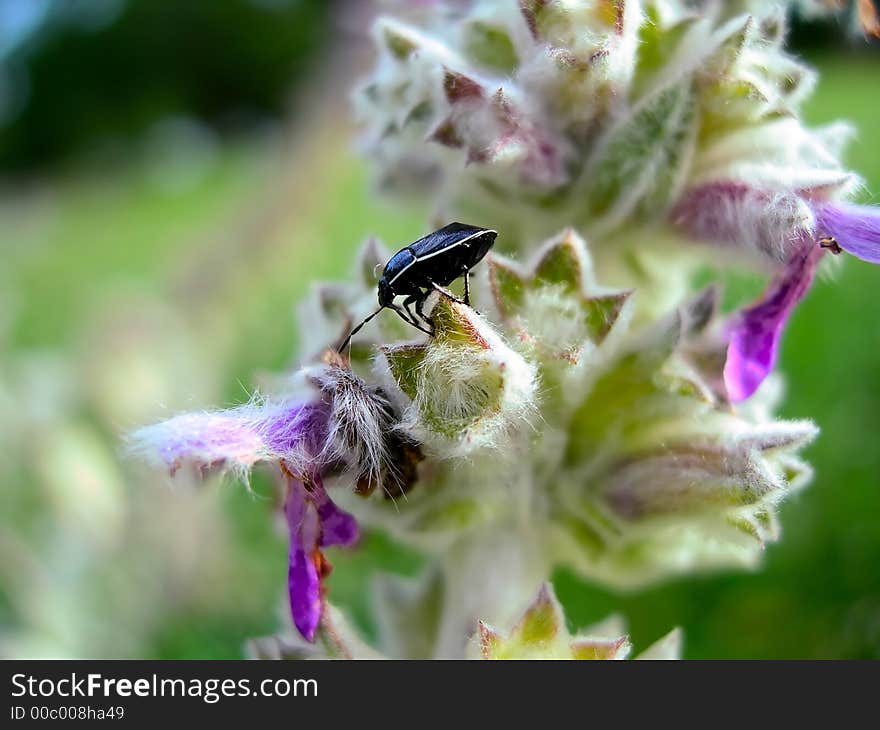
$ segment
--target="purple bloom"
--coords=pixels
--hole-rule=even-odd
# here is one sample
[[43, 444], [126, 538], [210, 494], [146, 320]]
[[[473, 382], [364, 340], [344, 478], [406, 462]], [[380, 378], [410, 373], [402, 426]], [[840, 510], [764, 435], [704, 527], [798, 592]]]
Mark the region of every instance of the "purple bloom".
[[823, 237], [833, 238], [842, 250], [864, 261], [875, 264], [880, 264], [880, 208], [848, 204], [829, 204], [818, 207], [816, 214], [819, 234]]
[[300, 401], [284, 401], [276, 403], [248, 404], [224, 411], [183, 414], [134, 432], [129, 438], [129, 450], [149, 462], [167, 468], [173, 475], [183, 464], [192, 464], [202, 472], [212, 469], [231, 470], [244, 477], [253, 465], [260, 461], [283, 459], [301, 469], [320, 453], [327, 430], [329, 408], [323, 403], [304, 403]]
[[307, 640], [312, 641], [320, 621], [323, 606], [321, 582], [331, 569], [320, 550], [326, 546], [350, 546], [358, 537], [357, 524], [352, 516], [338, 509], [324, 490], [321, 473], [336, 466], [330, 426], [334, 411], [325, 401], [305, 402], [288, 400], [275, 403], [254, 403], [220, 412], [184, 414], [135, 432], [130, 439], [131, 451], [166, 468], [173, 474], [184, 464], [192, 464], [202, 473], [212, 468], [235, 471], [243, 478], [257, 461], [272, 461], [280, 466], [288, 485], [285, 510], [290, 536], [288, 586], [292, 618], [296, 627]]
[[753, 394], [774, 367], [783, 330], [795, 306], [807, 294], [824, 249], [837, 253], [844, 251], [870, 263], [880, 264], [880, 208], [818, 201], [793, 191], [776, 191], [757, 188], [739, 181], [718, 181], [697, 187], [687, 192], [672, 211], [671, 222], [693, 237], [757, 252], [773, 262], [785, 262], [785, 268], [776, 276], [759, 302], [741, 311], [728, 331], [729, 342], [724, 378], [730, 400], [739, 403]]
[[670, 219], [673, 224], [694, 238], [755, 251], [781, 263], [789, 261], [795, 249], [809, 237], [838, 253], [837, 247], [869, 263], [880, 264], [880, 208], [842, 203], [818, 201], [793, 191], [778, 191], [756, 188], [738, 181], [720, 181], [703, 185], [689, 190], [674, 207]]
[[288, 492], [285, 504], [285, 513], [290, 537], [288, 581], [288, 590], [292, 617], [294, 624], [303, 637], [312, 642], [323, 612], [321, 581], [329, 572], [330, 567], [320, 548], [332, 546], [349, 546], [358, 539], [358, 529], [354, 518], [341, 510], [331, 501], [324, 488], [320, 476], [313, 474], [307, 479], [298, 478], [283, 468], [288, 486]]
[[813, 233], [814, 215], [809, 203], [793, 192], [765, 190], [737, 181], [721, 181], [703, 185], [689, 190], [673, 208], [670, 219], [673, 224], [694, 238], [757, 253], [777, 263], [786, 263], [792, 251], [805, 237]]
[[784, 270], [774, 279], [762, 298], [758, 303], [740, 312], [729, 332], [729, 342], [724, 372], [724, 380], [731, 402], [740, 402], [750, 397], [774, 368], [777, 358], [779, 344], [784, 327], [797, 303], [804, 297], [813, 280], [816, 268], [825, 251], [819, 246], [808, 243], [796, 252]]
[[865, 206], [826, 203], [814, 206], [817, 230], [815, 244], [811, 239], [792, 255], [786, 267], [773, 281], [760, 301], [739, 314], [729, 333], [729, 342], [724, 378], [731, 402], [739, 402], [751, 396], [773, 369], [777, 358], [778, 348], [784, 326], [797, 303], [805, 296], [814, 278], [816, 268], [825, 248], [838, 253], [842, 250], [870, 263], [880, 264], [880, 209]]

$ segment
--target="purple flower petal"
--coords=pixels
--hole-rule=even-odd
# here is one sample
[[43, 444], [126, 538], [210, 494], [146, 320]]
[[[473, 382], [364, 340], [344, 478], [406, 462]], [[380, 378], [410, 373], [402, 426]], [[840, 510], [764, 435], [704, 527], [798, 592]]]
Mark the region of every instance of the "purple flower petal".
[[313, 641], [321, 618], [323, 607], [321, 581], [330, 567], [320, 552], [320, 548], [334, 545], [341, 546], [351, 545], [358, 537], [358, 527], [354, 518], [337, 507], [328, 496], [319, 475], [313, 473], [308, 485], [287, 472], [288, 495], [285, 505], [285, 512], [290, 538], [288, 580], [288, 589], [291, 613], [294, 624], [303, 637], [309, 641]]
[[130, 449], [151, 462], [162, 464], [173, 473], [186, 461], [205, 468], [217, 465], [248, 468], [264, 456], [264, 444], [258, 432], [239, 409], [220, 413], [196, 413], [180, 415], [160, 423], [140, 429], [131, 435]]
[[259, 460], [283, 458], [299, 467], [314, 460], [321, 450], [327, 431], [328, 408], [322, 403], [305, 403], [297, 401], [284, 401], [279, 403], [249, 404], [225, 411], [184, 414], [134, 432], [130, 438], [130, 450], [151, 462], [161, 464], [173, 473], [186, 462], [203, 468], [237, 469], [244, 473]]
[[805, 236], [811, 234], [814, 223], [814, 214], [806, 200], [794, 193], [756, 188], [742, 182], [730, 180], [708, 183], [687, 191], [673, 209], [670, 217], [671, 223], [696, 239], [757, 252], [779, 263], [786, 262]]
[[321, 402], [302, 404], [283, 404], [265, 407], [259, 419], [258, 428], [267, 448], [276, 457], [297, 464], [300, 459], [314, 457], [321, 453], [327, 433], [327, 424], [329, 416], [329, 407]]
[[285, 508], [290, 540], [289, 553], [288, 590], [292, 619], [297, 629], [306, 640], [313, 641], [322, 613], [321, 589], [319, 568], [321, 561], [318, 544], [320, 536], [320, 523], [317, 508], [309, 499], [305, 485], [301, 481], [288, 477], [289, 488]]
[[729, 332], [729, 342], [724, 372], [724, 380], [731, 402], [740, 402], [750, 397], [774, 368], [783, 329], [797, 303], [805, 296], [814, 278], [816, 267], [825, 251], [818, 246], [811, 243], [805, 245], [791, 258], [783, 272], [774, 279], [760, 301], [739, 314]]
[[329, 497], [319, 481], [312, 496], [316, 505], [321, 525], [321, 531], [320, 547], [336, 546], [347, 547], [356, 542], [359, 536], [359, 530], [355, 518], [335, 505]]
[[880, 208], [847, 204], [826, 204], [816, 212], [820, 236], [832, 236], [840, 247], [848, 253], [869, 263], [880, 264]]

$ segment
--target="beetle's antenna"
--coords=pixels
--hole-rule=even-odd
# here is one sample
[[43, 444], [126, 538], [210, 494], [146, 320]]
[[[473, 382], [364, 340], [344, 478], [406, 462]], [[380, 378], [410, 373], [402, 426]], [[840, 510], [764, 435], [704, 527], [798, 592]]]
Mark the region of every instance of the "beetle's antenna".
[[381, 312], [385, 308], [380, 306], [377, 310], [369, 315], [351, 331], [344, 341], [337, 349], [338, 352], [343, 352], [353, 336], [367, 323]]

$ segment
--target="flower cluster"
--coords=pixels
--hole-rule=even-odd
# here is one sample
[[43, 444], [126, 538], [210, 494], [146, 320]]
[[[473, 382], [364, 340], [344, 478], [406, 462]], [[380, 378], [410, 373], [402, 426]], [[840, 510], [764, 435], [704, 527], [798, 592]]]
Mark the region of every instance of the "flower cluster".
[[[324, 595], [325, 547], [352, 545], [360, 528], [383, 531], [429, 558], [423, 576], [413, 584], [380, 575], [373, 585], [382, 656], [619, 658], [630, 650], [618, 632], [570, 636], [549, 586], [518, 616], [558, 565], [614, 588], [636, 588], [668, 576], [716, 567], [753, 566], [778, 534], [777, 505], [811, 477], [797, 452], [818, 434], [811, 422], [773, 420], [779, 378], [771, 376], [783, 327], [829, 252], [880, 263], [880, 213], [848, 202], [859, 182], [838, 160], [847, 126], [810, 130], [797, 116], [816, 76], [785, 50], [785, 3], [636, 0], [439, 1], [403, 4], [396, 18], [380, 18], [373, 29], [380, 59], [355, 96], [364, 146], [385, 189], [426, 190], [439, 201], [436, 217], [463, 219], [499, 230], [498, 244], [472, 276], [472, 307], [448, 292], [433, 291], [427, 299], [428, 326], [421, 332], [389, 314], [377, 317], [339, 354], [348, 332], [375, 308], [379, 273], [391, 254], [373, 239], [363, 246], [351, 284], [319, 284], [302, 307], [302, 387], [283, 396], [222, 412], [180, 416], [134, 434], [135, 450], [172, 471], [188, 463], [245, 474], [259, 461], [276, 463], [285, 484], [284, 510], [290, 533], [289, 596], [294, 625], [309, 645], [284, 634], [251, 646], [258, 656], [377, 656]], [[718, 311], [718, 289], [689, 290], [694, 261], [756, 265], [772, 279], [761, 301], [725, 319]]]
[[[634, 292], [603, 288], [594, 281], [590, 257], [583, 239], [570, 230], [544, 243], [525, 265], [495, 253], [488, 256], [487, 277], [477, 282], [473, 294], [487, 315], [441, 296], [431, 312], [437, 331], [431, 341], [383, 346], [370, 371], [398, 402], [404, 429], [420, 442], [425, 456], [415, 488], [396, 504], [377, 493], [366, 499], [341, 491], [339, 499], [366, 526], [383, 529], [399, 541], [449, 560], [447, 582], [472, 595], [481, 581], [523, 582], [524, 595], [556, 566], [563, 564], [610, 586], [633, 588], [672, 574], [714, 566], [754, 564], [766, 543], [777, 538], [775, 507], [782, 497], [805, 482], [811, 472], [795, 455], [817, 433], [811, 423], [770, 421], [765, 397], [733, 412], [723, 382], [724, 336], [716, 319], [717, 290], [710, 288], [649, 325], [636, 326], [632, 320]], [[337, 298], [320, 288], [315, 296], [337, 312], [362, 297], [356, 290], [335, 289]], [[497, 582], [485, 591], [498, 592]]]
[[[752, 564], [777, 533], [775, 505], [810, 474], [795, 452], [816, 435], [809, 422], [772, 422], [758, 403], [733, 413], [723, 385], [723, 343], [715, 325], [716, 291], [710, 288], [650, 325], [633, 325], [633, 292], [599, 287], [585, 242], [571, 229], [541, 245], [527, 264], [490, 253], [486, 277], [475, 281], [473, 296], [487, 315], [439, 293], [431, 309], [434, 337], [413, 341], [391, 316], [378, 318], [373, 333], [387, 342], [370, 357], [360, 341], [348, 362], [334, 354], [304, 371], [314, 396], [255, 403], [226, 412], [180, 416], [135, 434], [138, 449], [173, 471], [188, 463], [244, 471], [260, 460], [278, 463], [288, 486], [285, 507], [291, 538], [289, 596], [295, 624], [305, 638], [314, 638], [324, 606], [319, 584], [326, 570], [321, 548], [352, 543], [357, 533], [350, 514], [364, 527], [381, 530], [437, 559], [451, 603], [427, 633], [438, 636], [433, 655], [460, 656], [479, 618], [503, 624], [554, 567], [563, 564], [612, 586], [635, 587], [668, 575], [705, 567]], [[328, 342], [338, 341], [375, 284], [317, 288], [309, 311], [337, 317], [337, 331], [327, 329]], [[357, 269], [372, 272], [371, 257], [381, 254], [375, 242], [367, 242]], [[325, 483], [344, 511], [328, 499]], [[429, 590], [419, 600], [436, 600]]]
[[[806, 293], [821, 255], [810, 248], [849, 253], [872, 263], [880, 262], [880, 212], [844, 202], [859, 188], [859, 179], [841, 166], [840, 154], [852, 131], [843, 122], [812, 131], [799, 120], [798, 111], [816, 83], [816, 75], [785, 50], [785, 2], [686, 3], [669, 0], [539, 0], [495, 2], [474, 1], [461, 4], [434, 3], [414, 24], [381, 18], [374, 29], [381, 60], [355, 97], [365, 126], [363, 145], [376, 162], [381, 185], [391, 189], [419, 184], [440, 196], [439, 218], [468, 217], [506, 232], [501, 245], [518, 251], [570, 224], [596, 243], [592, 252], [602, 266], [613, 270], [613, 283], [630, 286], [634, 277], [624, 258], [636, 251], [639, 276], [667, 277], [671, 253], [646, 264], [643, 253], [658, 243], [691, 239], [720, 246], [722, 251], [777, 275], [764, 299], [731, 327], [727, 386], [735, 401], [749, 397], [772, 370], [783, 326], [796, 302]], [[688, 269], [681, 257], [672, 268]], [[864, 7], [860, 10], [868, 28], [871, 22]]]

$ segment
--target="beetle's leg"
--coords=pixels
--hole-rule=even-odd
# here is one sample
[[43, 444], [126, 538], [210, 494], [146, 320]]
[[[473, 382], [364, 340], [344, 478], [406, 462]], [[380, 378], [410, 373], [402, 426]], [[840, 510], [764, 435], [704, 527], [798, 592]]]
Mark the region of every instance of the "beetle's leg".
[[433, 320], [429, 316], [425, 314], [423, 308], [428, 295], [426, 291], [423, 295], [415, 297], [416, 311], [420, 318], [430, 326], [432, 331], [432, 336], [437, 331]]
[[467, 306], [471, 307], [476, 314], [480, 314], [479, 310], [477, 310], [472, 306], [470, 302], [469, 289], [469, 280], [470, 270], [467, 266], [463, 267], [464, 285], [464, 301]]
[[433, 333], [423, 327], [417, 322], [409, 317], [397, 304], [391, 304], [390, 307], [407, 323], [432, 337]]
[[412, 326], [430, 336], [433, 336], [433, 332], [427, 329], [416, 320], [411, 318], [398, 306], [395, 305], [392, 307], [403, 320]]
[[412, 315], [412, 314], [408, 308], [402, 308], [398, 305], [396, 305], [393, 307], [397, 313], [404, 321], [410, 325], [419, 328], [419, 322]]
[[458, 297], [448, 289], [440, 285], [433, 281], [430, 281], [430, 285], [437, 291], [441, 293], [456, 302], [462, 304], [468, 304]]
[[410, 295], [403, 300], [402, 305], [403, 309], [404, 309], [412, 322], [416, 323], [420, 321], [409, 307], [418, 300], [418, 295]]
[[[423, 313], [423, 306], [426, 295], [421, 294], [419, 295], [411, 295], [402, 302], [404, 308], [412, 320], [413, 324], [432, 336], [434, 335], [434, 325], [432, 320]], [[421, 321], [429, 325], [431, 329], [430, 332], [422, 328], [417, 323]], [[408, 307], [414, 303], [416, 304], [416, 313], [418, 318]]]

